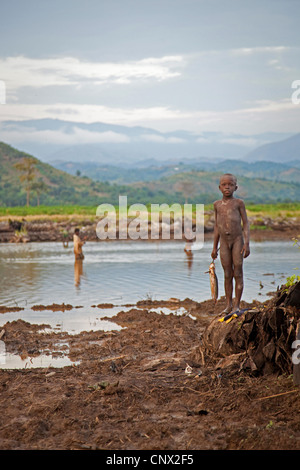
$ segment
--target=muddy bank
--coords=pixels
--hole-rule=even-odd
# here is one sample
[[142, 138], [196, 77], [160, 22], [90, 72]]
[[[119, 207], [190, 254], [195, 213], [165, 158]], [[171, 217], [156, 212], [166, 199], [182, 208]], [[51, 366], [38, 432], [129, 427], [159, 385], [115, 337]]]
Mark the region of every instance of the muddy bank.
[[[23, 218], [21, 219], [9, 219], [4, 221], [0, 221], [0, 243], [53, 242], [61, 242], [67, 244], [72, 242], [75, 228], [79, 227], [83, 236], [88, 241], [100, 241], [96, 232], [97, 222], [88, 219], [76, 220], [71, 219], [58, 221], [40, 219], [30, 220]], [[300, 237], [300, 220], [295, 217], [270, 219], [272, 218], [264, 218], [250, 217], [249, 221], [251, 229], [251, 239], [256, 240], [289, 239]], [[205, 213], [204, 232], [206, 239], [213, 237], [214, 217], [212, 212]], [[179, 227], [177, 222], [170, 224], [170, 235], [171, 239], [178, 238], [178, 230], [184, 232], [184, 227]], [[162, 225], [160, 223], [158, 231], [162, 239]], [[150, 225], [149, 221], [148, 239], [151, 240]], [[119, 234], [117, 227], [116, 237], [118, 240]]]
[[[134, 305], [127, 311], [121, 309], [111, 320], [123, 328], [108, 332], [88, 331], [75, 335], [50, 331], [46, 325], [32, 325], [21, 320], [5, 323], [0, 333], [7, 352], [22, 354], [25, 360], [40, 354], [67, 355], [77, 365], [60, 368], [30, 368], [15, 370], [0, 369], [0, 449], [63, 449], [154, 450], [243, 449], [298, 449], [300, 444], [299, 406], [300, 390], [294, 383], [289, 370], [255, 370], [241, 366], [243, 358], [235, 356], [249, 349], [233, 352], [236, 360], [232, 360], [232, 351], [209, 350], [203, 343], [211, 324], [217, 320], [224, 305], [224, 299], [220, 299], [216, 308], [210, 300], [199, 303], [189, 300], [171, 299], [165, 302], [144, 300]], [[255, 310], [256, 319], [264, 317], [267, 313], [282, 304], [274, 305], [279, 299], [278, 293], [266, 304], [255, 303], [249, 304], [243, 303], [242, 307]], [[219, 322], [219, 326], [234, 330], [242, 320], [237, 318], [228, 324]], [[187, 313], [181, 315], [172, 314], [172, 306], [183, 307]], [[159, 312], [166, 307], [170, 308], [169, 315]], [[52, 309], [59, 307], [53, 302]]]

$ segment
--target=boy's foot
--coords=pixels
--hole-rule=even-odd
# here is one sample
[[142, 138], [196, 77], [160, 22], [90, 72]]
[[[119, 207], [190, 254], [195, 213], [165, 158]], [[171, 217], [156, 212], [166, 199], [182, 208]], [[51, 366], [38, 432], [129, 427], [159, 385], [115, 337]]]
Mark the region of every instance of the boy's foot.
[[232, 307], [227, 307], [220, 313], [225, 315], [231, 313], [232, 311]]

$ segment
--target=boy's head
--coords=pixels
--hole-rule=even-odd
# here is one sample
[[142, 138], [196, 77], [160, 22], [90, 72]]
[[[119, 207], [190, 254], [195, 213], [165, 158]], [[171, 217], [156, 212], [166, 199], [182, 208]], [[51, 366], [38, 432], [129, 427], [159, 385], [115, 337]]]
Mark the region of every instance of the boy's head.
[[80, 228], [75, 228], [74, 233], [77, 235], [79, 235], [80, 230], [78, 229]]
[[227, 173], [223, 174], [220, 178], [219, 184], [219, 188], [223, 195], [227, 197], [232, 196], [232, 195], [237, 189], [238, 188], [237, 183], [237, 179], [233, 174]]

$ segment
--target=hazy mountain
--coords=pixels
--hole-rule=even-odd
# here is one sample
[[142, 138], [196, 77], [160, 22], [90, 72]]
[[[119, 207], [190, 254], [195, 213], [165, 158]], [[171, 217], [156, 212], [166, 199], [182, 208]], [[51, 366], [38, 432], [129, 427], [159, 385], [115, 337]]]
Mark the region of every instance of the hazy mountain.
[[246, 159], [248, 161], [270, 161], [282, 163], [287, 163], [293, 161], [300, 161], [300, 133], [278, 142], [265, 144], [252, 151], [247, 154]]
[[227, 135], [217, 132], [201, 132], [197, 134], [181, 130], [163, 133], [153, 129], [137, 126], [133, 127], [109, 124], [100, 122], [90, 124], [71, 122], [54, 119], [38, 119], [22, 121], [5, 121], [0, 123], [0, 139], [33, 155], [44, 161], [51, 163], [57, 160], [79, 162], [91, 161], [99, 163], [121, 166], [151, 159], [161, 162], [170, 161], [186, 161], [192, 159], [200, 159], [209, 161], [213, 159], [242, 159], [252, 150], [267, 142], [274, 142], [290, 136], [290, 134], [265, 133], [260, 135], [247, 136], [241, 135]]

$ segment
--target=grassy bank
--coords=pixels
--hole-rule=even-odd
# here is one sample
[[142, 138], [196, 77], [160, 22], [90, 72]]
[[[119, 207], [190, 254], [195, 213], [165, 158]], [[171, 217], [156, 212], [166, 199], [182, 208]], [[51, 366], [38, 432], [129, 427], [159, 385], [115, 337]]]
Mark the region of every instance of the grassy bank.
[[[40, 216], [44, 218], [52, 218], [56, 216], [83, 216], [92, 218], [96, 217], [96, 206], [65, 205], [63, 206], [49, 206], [42, 205], [38, 206], [30, 206], [0, 207], [0, 215], [1, 219], [4, 219], [13, 217], [17, 218], [22, 217], [31, 218], [35, 218]], [[247, 210], [249, 216], [264, 217], [274, 218], [279, 217], [287, 218], [292, 217], [300, 217], [300, 202], [293, 203], [261, 204], [246, 204]], [[209, 211], [213, 210], [213, 205], [211, 204], [205, 206], [205, 210]], [[118, 212], [118, 206], [116, 206], [116, 212]], [[150, 205], [148, 205], [148, 209], [150, 212]]]
[[40, 217], [45, 218], [49, 217], [51, 219], [56, 216], [75, 216], [77, 215], [91, 217], [95, 217], [96, 213], [96, 207], [92, 206], [80, 206], [76, 205], [56, 206], [47, 206], [42, 205], [38, 206], [30, 206], [0, 207], [0, 217], [3, 219], [15, 217], [16, 218], [20, 218], [26, 217], [27, 219]]
[[252, 216], [262, 216], [274, 218], [277, 217], [282, 217], [286, 218], [293, 217], [300, 217], [300, 202], [296, 202], [294, 203], [288, 203], [266, 204], [252, 204], [246, 205], [248, 214]]

